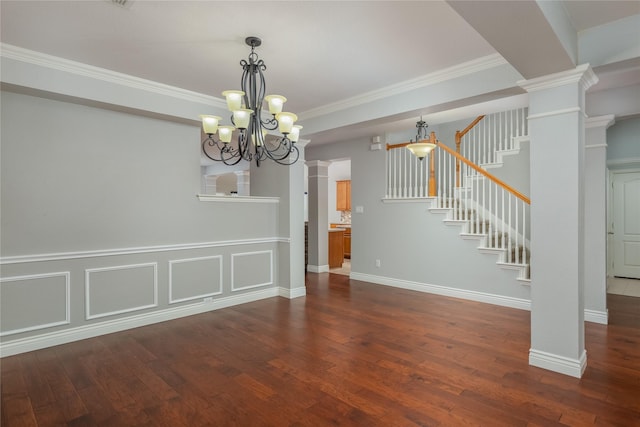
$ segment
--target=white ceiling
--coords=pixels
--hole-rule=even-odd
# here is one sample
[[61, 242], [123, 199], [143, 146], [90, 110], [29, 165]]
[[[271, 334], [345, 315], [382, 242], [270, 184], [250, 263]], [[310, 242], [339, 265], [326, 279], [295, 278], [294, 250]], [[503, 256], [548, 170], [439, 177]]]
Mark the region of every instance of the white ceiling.
[[[256, 50], [266, 64], [267, 93], [279, 93], [288, 97], [287, 110], [305, 113], [333, 103], [412, 79], [468, 61], [496, 53], [495, 49], [444, 1], [130, 1], [124, 7], [107, 0], [79, 1], [1, 1], [1, 39], [4, 43], [218, 97], [223, 90], [239, 88], [241, 69], [239, 62], [250, 52], [243, 39], [252, 35], [262, 38], [264, 44]], [[563, 1], [563, 5], [575, 29], [580, 31], [640, 12], [640, 1]], [[312, 141], [327, 142], [339, 137], [328, 130], [322, 134], [313, 135]], [[362, 132], [365, 127], [375, 135], [376, 123], [364, 123], [351, 130]]]

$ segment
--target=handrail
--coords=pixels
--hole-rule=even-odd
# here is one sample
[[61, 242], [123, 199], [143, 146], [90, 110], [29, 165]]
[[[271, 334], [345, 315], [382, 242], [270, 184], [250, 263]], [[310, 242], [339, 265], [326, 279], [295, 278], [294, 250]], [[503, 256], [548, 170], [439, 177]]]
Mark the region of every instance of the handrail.
[[[435, 132], [431, 132], [429, 140], [423, 140], [434, 144], [438, 147], [444, 150], [476, 171], [489, 179], [499, 186], [511, 193], [526, 203], [530, 205], [530, 198], [520, 192], [475, 164], [455, 151], [436, 139]], [[393, 145], [387, 144], [386, 147], [387, 151], [391, 149], [406, 147], [408, 145], [412, 142], [404, 142], [406, 143], [391, 144]], [[475, 119], [478, 121], [481, 119]]]
[[480, 115], [462, 131], [456, 131], [456, 138], [459, 135], [460, 138], [464, 136], [467, 133], [481, 120], [486, 116], [484, 115]]
[[[435, 143], [437, 147], [441, 148], [453, 156], [492, 181], [499, 186], [508, 191], [526, 203], [530, 205], [530, 198], [526, 196], [517, 190], [507, 184], [498, 178], [494, 176], [456, 152], [444, 144], [437, 140], [436, 139]], [[435, 139], [435, 135], [432, 131], [433, 139]]]

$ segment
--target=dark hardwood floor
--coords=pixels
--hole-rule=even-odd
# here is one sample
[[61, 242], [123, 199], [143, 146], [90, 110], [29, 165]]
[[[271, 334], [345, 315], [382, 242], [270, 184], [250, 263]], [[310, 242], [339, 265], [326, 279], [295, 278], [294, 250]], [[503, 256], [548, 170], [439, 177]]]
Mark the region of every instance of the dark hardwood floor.
[[460, 426], [589, 426], [640, 426], [640, 298], [610, 296], [611, 325], [586, 324], [588, 367], [581, 380], [529, 366], [529, 312], [364, 283], [335, 274], [307, 274], [307, 297], [291, 300], [275, 298], [23, 354], [2, 359], [2, 426], [191, 426]]

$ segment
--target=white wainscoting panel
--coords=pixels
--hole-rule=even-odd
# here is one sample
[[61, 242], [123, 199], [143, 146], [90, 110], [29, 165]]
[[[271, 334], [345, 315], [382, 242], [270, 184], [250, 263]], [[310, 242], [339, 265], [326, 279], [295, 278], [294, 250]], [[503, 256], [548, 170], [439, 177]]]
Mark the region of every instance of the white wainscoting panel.
[[85, 269], [85, 314], [87, 320], [99, 318], [146, 309], [156, 307], [158, 302], [157, 262], [117, 266], [89, 269]]
[[70, 275], [69, 271], [0, 278], [0, 290], [2, 297], [0, 301], [0, 337], [62, 325], [70, 324]]
[[231, 287], [232, 291], [237, 291], [264, 286], [272, 285], [274, 283], [273, 276], [273, 250], [237, 253], [231, 255]]
[[169, 261], [169, 304], [187, 301], [206, 298], [222, 294], [223, 270], [221, 255], [193, 258], [174, 260]]

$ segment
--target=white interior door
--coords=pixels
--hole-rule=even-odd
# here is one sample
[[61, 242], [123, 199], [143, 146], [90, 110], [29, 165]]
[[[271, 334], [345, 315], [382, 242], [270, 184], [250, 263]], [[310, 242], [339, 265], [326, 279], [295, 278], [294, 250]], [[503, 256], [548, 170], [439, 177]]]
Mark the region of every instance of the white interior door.
[[614, 242], [613, 249], [613, 268], [614, 276], [640, 279], [640, 172], [630, 172], [613, 174], [613, 237]]

